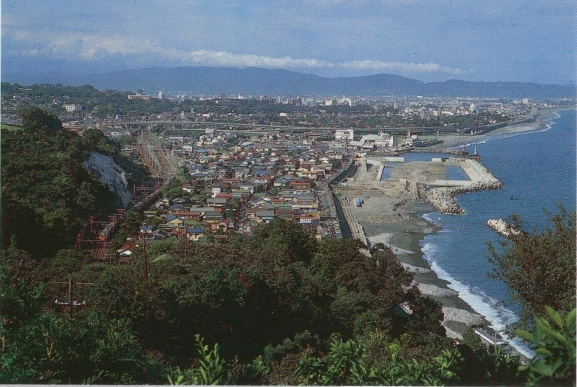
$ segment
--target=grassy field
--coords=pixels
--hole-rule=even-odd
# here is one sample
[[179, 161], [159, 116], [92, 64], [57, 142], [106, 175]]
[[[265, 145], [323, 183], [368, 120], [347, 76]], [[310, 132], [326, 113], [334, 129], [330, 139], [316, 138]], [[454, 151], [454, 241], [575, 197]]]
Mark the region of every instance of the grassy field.
[[18, 125], [0, 124], [0, 127], [3, 131], [4, 129], [9, 130], [21, 130], [22, 128], [23, 127]]

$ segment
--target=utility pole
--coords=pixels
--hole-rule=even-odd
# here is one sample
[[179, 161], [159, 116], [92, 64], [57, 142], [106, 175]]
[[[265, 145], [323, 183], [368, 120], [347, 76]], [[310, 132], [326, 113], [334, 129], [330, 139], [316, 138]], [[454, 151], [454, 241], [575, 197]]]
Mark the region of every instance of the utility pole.
[[[59, 302], [57, 298], [55, 302], [58, 305], [67, 305], [69, 310], [69, 318], [73, 318], [73, 314], [74, 300], [73, 301], [74, 286], [77, 285], [93, 285], [93, 283], [77, 283], [75, 284], [73, 278], [69, 278], [67, 282], [48, 282], [48, 284], [58, 284], [62, 285], [63, 284], [67, 284], [68, 286], [68, 302]], [[80, 306], [85, 304], [83, 303], [79, 304], [75, 306]]]
[[69, 314], [70, 318], [72, 318], [73, 312], [73, 300], [72, 298], [74, 283], [72, 278], [69, 278], [68, 285], [68, 296], [69, 310]]
[[148, 277], [147, 252], [146, 236], [144, 239], [144, 249], [143, 253], [144, 257], [144, 280], [146, 281]]

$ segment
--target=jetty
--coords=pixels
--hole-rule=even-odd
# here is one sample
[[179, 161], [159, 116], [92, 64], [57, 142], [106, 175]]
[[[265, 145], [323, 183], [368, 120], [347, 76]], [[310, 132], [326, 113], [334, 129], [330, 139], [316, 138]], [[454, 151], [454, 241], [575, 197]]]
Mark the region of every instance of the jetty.
[[463, 193], [484, 190], [500, 189], [505, 186], [476, 160], [470, 159], [465, 159], [451, 162], [459, 164], [470, 180], [437, 180], [427, 185], [437, 187], [437, 188], [428, 189], [425, 194], [428, 201], [440, 212], [446, 214], [463, 214], [463, 210], [459, 204], [455, 201], [455, 196]]

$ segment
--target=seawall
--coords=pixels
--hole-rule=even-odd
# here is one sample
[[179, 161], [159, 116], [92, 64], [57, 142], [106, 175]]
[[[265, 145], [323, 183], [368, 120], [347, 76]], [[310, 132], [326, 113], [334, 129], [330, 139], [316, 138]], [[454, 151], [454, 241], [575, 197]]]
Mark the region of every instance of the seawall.
[[[327, 177], [327, 179], [318, 183], [320, 191], [324, 193], [325, 212], [324, 217], [328, 218], [330, 223], [335, 224], [335, 232], [333, 236], [336, 237], [348, 236], [348, 233], [351, 227], [348, 224], [344, 216], [335, 203], [334, 196], [330, 184], [337, 183], [350, 176], [354, 175], [356, 171], [356, 167], [353, 161], [348, 161], [345, 165], [334, 173]], [[336, 225], [340, 226], [337, 229]]]
[[[463, 214], [463, 210], [459, 204], [454, 199], [457, 195], [468, 192], [472, 192], [482, 190], [486, 190], [499, 189], [504, 187], [503, 183], [496, 178], [483, 166], [476, 160], [467, 159], [458, 163], [470, 179], [470, 182], [462, 181], [456, 181], [452, 185], [450, 181], [438, 181], [435, 183], [444, 183], [439, 185], [444, 185], [445, 187], [426, 190], [426, 197], [439, 212], [446, 214]], [[447, 186], [455, 185], [452, 188]]]

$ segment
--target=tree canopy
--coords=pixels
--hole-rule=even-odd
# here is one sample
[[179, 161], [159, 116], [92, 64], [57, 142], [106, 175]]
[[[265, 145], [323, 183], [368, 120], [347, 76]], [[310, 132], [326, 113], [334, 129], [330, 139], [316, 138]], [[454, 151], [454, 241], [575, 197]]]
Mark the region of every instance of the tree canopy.
[[[6, 324], [6, 354], [10, 359], [10, 375], [23, 375], [17, 366], [20, 362], [35, 371], [21, 379], [32, 383], [42, 375], [50, 380], [77, 383], [100, 374], [102, 369], [93, 364], [93, 373], [75, 373], [63, 363], [44, 361], [32, 367], [22, 359], [28, 344], [16, 341], [25, 326], [43, 332], [66, 351], [83, 349], [64, 345], [69, 340], [96, 340], [92, 333], [82, 337], [84, 323], [100, 324], [104, 335], [116, 324], [122, 324], [123, 330], [115, 332], [125, 340], [117, 344], [129, 351], [133, 368], [126, 369], [128, 380], [141, 380], [137, 375], [154, 354], [159, 362], [172, 369], [189, 367], [198, 360], [197, 334], [201, 334], [208, 343], [219, 343], [221, 356], [248, 364], [270, 348], [263, 360], [269, 368], [273, 364], [288, 364], [292, 374], [300, 355], [310, 344], [319, 352], [327, 352], [334, 334], [350, 339], [379, 331], [396, 341], [403, 335], [434, 336], [439, 351], [450, 343], [439, 323], [442, 316], [439, 305], [432, 301], [424, 302], [417, 289], [409, 286], [412, 278], [400, 265], [390, 251], [376, 250], [370, 255], [361, 254], [358, 241], [334, 239], [317, 242], [295, 223], [278, 219], [256, 230], [253, 238], [233, 238], [218, 243], [198, 242], [170, 239], [148, 248], [149, 278], [143, 281], [143, 251], [134, 251], [131, 266], [93, 264], [74, 251], [63, 251], [38, 263], [26, 253], [14, 248], [4, 251], [5, 280], [18, 284], [20, 291], [7, 294], [5, 316], [19, 316], [18, 323]], [[60, 286], [45, 286], [46, 281], [66, 282], [68, 277], [92, 285], [77, 288], [75, 297], [87, 300], [89, 306], [75, 312], [75, 319], [69, 322], [54, 301], [65, 290]], [[401, 303], [409, 303], [414, 309], [427, 308], [428, 313], [416, 313], [409, 318], [399, 316], [394, 307]], [[408, 358], [418, 352], [423, 343], [408, 340], [405, 354]], [[24, 315], [19, 311], [24, 305], [16, 299], [30, 293], [25, 309], [34, 311]], [[30, 345], [37, 345], [29, 351], [42, 351], [46, 343], [38, 337]], [[106, 347], [101, 349], [111, 356], [115, 350], [119, 356], [123, 349]], [[71, 356], [67, 351], [58, 356]], [[121, 380], [123, 373], [114, 373]]]
[[123, 161], [123, 167], [130, 163], [117, 154], [120, 148], [111, 142], [98, 130], [87, 130], [84, 137], [62, 129], [61, 124], [57, 117], [38, 108], [34, 107], [22, 111], [23, 130], [19, 131], [2, 130], [1, 137], [1, 204], [2, 208], [1, 227], [1, 243], [5, 248], [12, 240], [19, 248], [29, 251], [37, 258], [52, 256], [58, 249], [69, 247], [72, 243], [82, 224], [91, 215], [105, 214], [112, 211], [118, 199], [108, 188], [106, 184], [99, 182], [97, 175], [88, 173], [83, 163], [92, 150], [115, 155], [115, 160]]
[[489, 275], [494, 278], [504, 281], [508, 286], [512, 300], [518, 303], [521, 308], [521, 325], [532, 324], [533, 316], [548, 318], [544, 306], [549, 306], [562, 313], [567, 313], [575, 306], [576, 238], [576, 232], [575, 223], [576, 219], [575, 210], [569, 211], [560, 206], [557, 214], [546, 213], [551, 225], [540, 232], [535, 231], [529, 232], [522, 229], [523, 225], [521, 217], [516, 214], [509, 219], [515, 228], [522, 231], [518, 234], [500, 241], [500, 249], [489, 243], [490, 256], [489, 260], [493, 265], [493, 270]]

